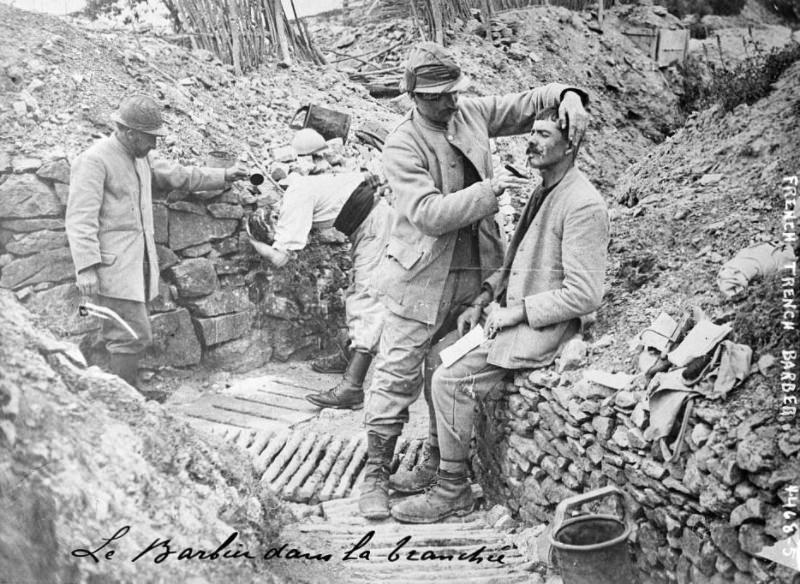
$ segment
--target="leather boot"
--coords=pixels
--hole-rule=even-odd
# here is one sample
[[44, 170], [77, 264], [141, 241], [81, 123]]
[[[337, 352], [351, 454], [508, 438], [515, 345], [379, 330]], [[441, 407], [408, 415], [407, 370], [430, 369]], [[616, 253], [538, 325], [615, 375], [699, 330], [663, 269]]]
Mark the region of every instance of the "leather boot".
[[385, 519], [390, 517], [388, 488], [389, 470], [394, 452], [397, 436], [384, 436], [374, 432], [367, 432], [367, 460], [364, 479], [361, 488], [359, 503], [359, 511], [364, 518], [371, 519]]
[[312, 361], [310, 365], [311, 369], [319, 373], [328, 374], [344, 374], [346, 371], [352, 356], [352, 351], [345, 349], [340, 349], [334, 353], [321, 357]]
[[138, 369], [139, 355], [135, 353], [131, 354], [125, 353], [112, 353], [110, 356], [110, 365], [109, 363], [110, 372], [121, 378], [133, 387], [138, 389]]
[[351, 409], [355, 410], [363, 407], [364, 395], [362, 386], [373, 357], [370, 353], [359, 351], [354, 351], [342, 380], [333, 388], [325, 392], [307, 395], [306, 399], [320, 408]]
[[423, 494], [408, 498], [395, 504], [391, 510], [391, 515], [400, 522], [409, 523], [433, 523], [438, 522], [452, 515], [463, 516], [471, 513], [475, 505], [475, 500], [466, 473], [450, 473], [440, 469], [438, 473], [436, 484]]
[[430, 442], [426, 443], [422, 461], [417, 464], [410, 470], [400, 469], [390, 477], [389, 486], [400, 494], [409, 495], [423, 492], [423, 491], [435, 482], [440, 459], [440, 454], [438, 446], [434, 446]]

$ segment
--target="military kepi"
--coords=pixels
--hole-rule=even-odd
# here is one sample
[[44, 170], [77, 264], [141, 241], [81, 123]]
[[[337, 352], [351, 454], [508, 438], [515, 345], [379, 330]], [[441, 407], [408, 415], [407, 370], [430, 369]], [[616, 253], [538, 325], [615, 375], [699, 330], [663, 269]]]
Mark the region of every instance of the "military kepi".
[[416, 45], [411, 51], [406, 63], [405, 72], [400, 89], [405, 92], [426, 93], [445, 93], [465, 90], [469, 84], [469, 80], [462, 72], [460, 67], [447, 49], [434, 42], [423, 42]]

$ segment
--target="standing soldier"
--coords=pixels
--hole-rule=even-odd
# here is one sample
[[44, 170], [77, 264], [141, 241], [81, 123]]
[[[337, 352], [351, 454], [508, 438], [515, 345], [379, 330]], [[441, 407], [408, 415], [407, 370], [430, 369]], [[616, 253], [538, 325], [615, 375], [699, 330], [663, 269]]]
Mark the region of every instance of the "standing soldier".
[[[579, 140], [587, 124], [583, 92], [557, 83], [517, 94], [460, 100], [459, 93], [468, 84], [453, 56], [441, 46], [427, 41], [413, 48], [406, 64], [404, 87], [416, 105], [387, 140], [382, 160], [398, 214], [375, 285], [388, 309], [366, 409], [368, 459], [359, 505], [363, 517], [377, 519], [389, 517], [389, 468], [397, 439], [408, 417], [408, 408], [420, 395], [422, 363], [433, 341], [455, 327], [455, 318], [480, 294], [482, 281], [502, 265], [504, 244], [494, 217], [498, 210], [497, 198], [505, 189], [527, 184], [503, 168], [492, 170], [489, 138], [530, 132], [536, 113], [548, 107], [557, 107], [563, 123], [568, 117], [573, 140]], [[438, 449], [430, 448], [424, 467], [402, 476], [393, 477], [392, 486], [406, 492], [422, 491], [435, 477], [439, 461]], [[435, 413], [431, 412], [429, 445], [437, 445]]]
[[138, 338], [134, 338], [124, 327], [110, 320], [103, 320], [102, 338], [110, 355], [110, 370], [136, 388], [139, 358], [153, 341], [146, 303], [158, 295], [159, 268], [155, 244], [152, 205], [152, 189], [197, 191], [219, 189], [229, 182], [247, 177], [248, 173], [239, 169], [201, 169], [181, 166], [175, 163], [153, 159], [147, 154], [155, 148], [157, 137], [166, 135], [160, 110], [155, 100], [143, 95], [134, 95], [124, 99], [112, 117], [116, 125], [114, 134], [99, 140], [75, 160], [71, 169], [70, 189], [66, 214], [66, 230], [76, 271], [78, 289], [84, 297], [96, 297], [99, 304], [116, 312], [135, 332]]

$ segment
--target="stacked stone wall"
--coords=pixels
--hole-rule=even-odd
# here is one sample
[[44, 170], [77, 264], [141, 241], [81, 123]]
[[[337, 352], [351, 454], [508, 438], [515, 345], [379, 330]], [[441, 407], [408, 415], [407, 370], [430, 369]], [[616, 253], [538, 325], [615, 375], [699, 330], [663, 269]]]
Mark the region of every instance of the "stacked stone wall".
[[[282, 360], [304, 356], [338, 342], [343, 325], [342, 297], [349, 260], [346, 241], [312, 235], [310, 246], [282, 270], [271, 270], [250, 247], [244, 228], [245, 216], [260, 206], [273, 206], [279, 199], [278, 192], [259, 196], [237, 185], [222, 191], [192, 194], [177, 191], [153, 196], [154, 227], [161, 274], [158, 299], [150, 306], [155, 341], [146, 362], [150, 367], [169, 366], [185, 367], [204, 363], [213, 367], [244, 370], [258, 367], [272, 359]], [[100, 328], [97, 319], [78, 316], [80, 297], [74, 282], [74, 268], [67, 243], [64, 220], [70, 177], [70, 162], [63, 158], [49, 161], [6, 157], [0, 161], [0, 287], [12, 289], [20, 300], [52, 330], [67, 337], [82, 337]]]
[[763, 548], [789, 537], [785, 530], [793, 522], [784, 515], [791, 488], [800, 482], [800, 437], [795, 424], [779, 424], [775, 409], [769, 409], [768, 388], [763, 384], [752, 391], [753, 397], [735, 413], [728, 412], [724, 403], [698, 400], [693, 409], [682, 452], [674, 462], [666, 462], [660, 445], [644, 439], [649, 417], [643, 392], [615, 391], [579, 379], [579, 371], [560, 375], [551, 369], [520, 373], [481, 404], [473, 465], [489, 499], [510, 507], [524, 523], [534, 525], [552, 521], [556, 505], [565, 498], [611, 484], [621, 487], [631, 502], [630, 517], [636, 525], [630, 540], [641, 583], [760, 583], [800, 583], [800, 572], [755, 556]]

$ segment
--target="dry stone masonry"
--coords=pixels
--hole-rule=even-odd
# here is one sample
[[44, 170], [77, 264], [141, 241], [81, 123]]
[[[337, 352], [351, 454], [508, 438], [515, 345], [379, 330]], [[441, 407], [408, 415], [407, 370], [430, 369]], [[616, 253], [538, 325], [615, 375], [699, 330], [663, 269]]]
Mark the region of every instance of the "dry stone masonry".
[[506, 504], [528, 525], [551, 522], [556, 505], [565, 498], [610, 484], [618, 485], [631, 498], [636, 528], [631, 539], [642, 583], [793, 583], [796, 572], [755, 556], [763, 548], [787, 537], [782, 531], [785, 488], [800, 479], [800, 440], [795, 428], [775, 422], [775, 412], [768, 410], [764, 385], [756, 389], [754, 402], [729, 409], [722, 403], [699, 400], [691, 417], [682, 453], [673, 463], [667, 462], [658, 444], [649, 443], [643, 435], [649, 421], [644, 391], [618, 391], [587, 381], [578, 370], [558, 373], [551, 369], [520, 373], [483, 405], [474, 465], [488, 497]]
[[[156, 198], [154, 205], [155, 236], [161, 271], [160, 296], [150, 307], [155, 346], [147, 361], [150, 367], [207, 365], [227, 369], [253, 369], [272, 359], [285, 359], [306, 354], [337, 340], [342, 323], [343, 309], [340, 292], [346, 285], [347, 255], [345, 245], [338, 241], [321, 243], [316, 236], [290, 267], [272, 272], [251, 249], [241, 224], [244, 217], [258, 207], [274, 205], [278, 194], [256, 195], [239, 186], [222, 191], [194, 194], [175, 191]], [[74, 270], [64, 229], [64, 216], [69, 185], [70, 165], [68, 159], [47, 160], [13, 158], [4, 163], [0, 181], [0, 286], [15, 291], [18, 298], [56, 332], [74, 338], [100, 328], [98, 321], [78, 316], [80, 296], [74, 284]]]

